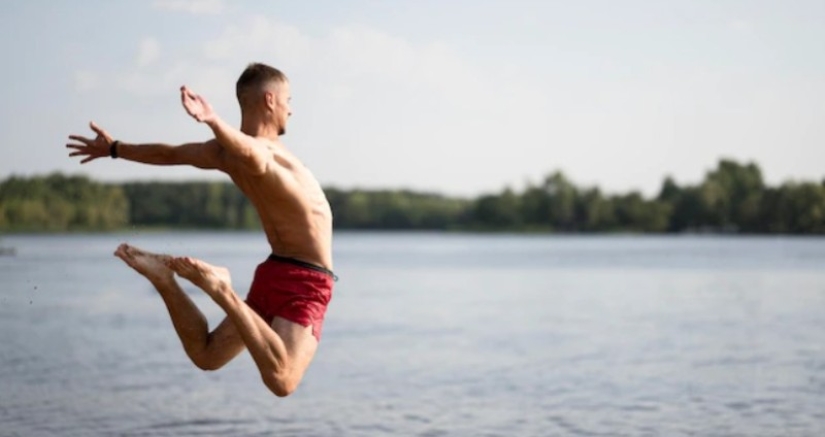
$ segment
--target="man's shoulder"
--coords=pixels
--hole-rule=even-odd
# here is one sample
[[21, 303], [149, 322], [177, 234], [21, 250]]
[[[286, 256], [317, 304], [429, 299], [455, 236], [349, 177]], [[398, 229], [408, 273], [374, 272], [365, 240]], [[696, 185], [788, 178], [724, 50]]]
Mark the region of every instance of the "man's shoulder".
[[270, 138], [260, 137], [260, 143], [267, 154], [267, 159], [282, 169], [293, 171], [301, 167], [302, 165], [299, 159], [279, 140], [274, 140]]

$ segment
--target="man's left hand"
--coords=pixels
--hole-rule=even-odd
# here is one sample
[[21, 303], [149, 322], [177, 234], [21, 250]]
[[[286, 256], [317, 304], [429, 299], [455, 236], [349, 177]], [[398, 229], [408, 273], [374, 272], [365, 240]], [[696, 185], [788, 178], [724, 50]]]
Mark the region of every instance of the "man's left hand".
[[90, 122], [90, 128], [98, 135], [93, 139], [78, 135], [70, 135], [69, 138], [82, 144], [68, 143], [65, 147], [76, 150], [68, 155], [71, 157], [80, 156], [86, 157], [79, 162], [84, 164], [98, 158], [110, 156], [110, 148], [114, 141], [110, 135], [93, 122]]

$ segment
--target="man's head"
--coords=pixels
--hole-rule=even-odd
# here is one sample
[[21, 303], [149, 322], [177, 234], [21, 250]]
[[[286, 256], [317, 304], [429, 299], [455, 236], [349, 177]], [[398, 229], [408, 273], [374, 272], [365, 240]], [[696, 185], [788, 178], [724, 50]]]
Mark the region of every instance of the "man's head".
[[288, 118], [292, 113], [289, 105], [290, 97], [289, 84], [285, 75], [280, 71], [267, 65], [259, 63], [252, 63], [243, 71], [236, 84], [236, 95], [242, 111], [242, 115], [247, 116], [260, 117], [276, 125], [280, 136], [285, 133]]

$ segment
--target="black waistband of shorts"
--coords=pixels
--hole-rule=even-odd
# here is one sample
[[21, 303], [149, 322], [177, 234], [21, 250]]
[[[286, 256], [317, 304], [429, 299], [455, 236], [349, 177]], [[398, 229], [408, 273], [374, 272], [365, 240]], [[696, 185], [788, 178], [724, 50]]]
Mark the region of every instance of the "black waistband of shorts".
[[320, 266], [293, 258], [289, 257], [286, 257], [274, 254], [270, 254], [268, 257], [269, 260], [273, 261], [286, 263], [305, 268], [323, 273], [331, 277], [337, 282], [338, 278], [331, 270]]

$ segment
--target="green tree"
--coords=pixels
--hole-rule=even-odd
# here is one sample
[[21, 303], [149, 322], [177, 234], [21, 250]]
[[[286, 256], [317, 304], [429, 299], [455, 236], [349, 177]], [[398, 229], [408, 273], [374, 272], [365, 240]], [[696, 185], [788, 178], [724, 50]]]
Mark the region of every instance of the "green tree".
[[542, 187], [547, 197], [551, 224], [556, 229], [564, 231], [570, 231], [575, 229], [575, 208], [576, 204], [577, 190], [569, 180], [560, 172], [556, 172], [546, 177]]
[[542, 187], [529, 185], [521, 196], [520, 209], [520, 215], [523, 221], [530, 229], [546, 229], [551, 228], [550, 197]]
[[672, 203], [676, 203], [682, 194], [682, 190], [670, 176], [666, 176], [656, 200], [663, 202]]
[[508, 187], [501, 194], [495, 195], [485, 195], [477, 199], [473, 208], [473, 216], [477, 224], [484, 229], [513, 229], [521, 225], [522, 217], [520, 213], [519, 197]]
[[777, 233], [809, 234], [814, 233], [820, 234], [825, 232], [825, 189], [820, 184], [810, 183], [798, 183], [788, 182], [776, 189], [770, 189], [765, 192], [760, 209], [765, 226], [762, 231]]
[[717, 169], [708, 173], [702, 186], [702, 198], [708, 213], [708, 220], [711, 225], [719, 227], [729, 227], [749, 229], [754, 228], [758, 219], [758, 206], [764, 185], [760, 169], [754, 164], [741, 165], [731, 160], [722, 159], [719, 163]]

